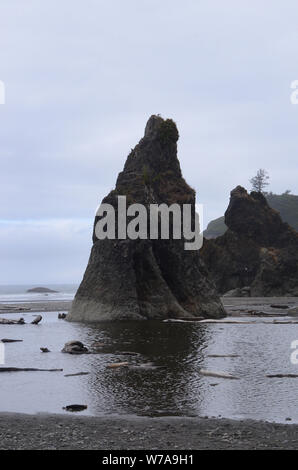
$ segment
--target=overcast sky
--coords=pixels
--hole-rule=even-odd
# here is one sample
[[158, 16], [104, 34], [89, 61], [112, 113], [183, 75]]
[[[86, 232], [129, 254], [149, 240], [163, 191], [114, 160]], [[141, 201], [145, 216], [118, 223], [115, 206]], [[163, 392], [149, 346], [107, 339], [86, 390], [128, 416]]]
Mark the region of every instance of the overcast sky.
[[252, 0], [248, 1], [228, 0], [0, 0], [0, 78], [6, 86], [6, 105], [0, 105], [0, 155], [1, 161], [0, 184], [1, 199], [0, 214], [0, 284], [79, 282], [83, 273], [89, 256], [93, 218], [98, 203], [114, 186], [118, 172], [122, 170], [127, 155], [143, 135], [145, 124], [150, 115], [159, 113], [176, 121], [180, 134], [178, 151], [184, 177], [197, 192], [197, 201], [205, 205], [205, 222], [223, 214], [227, 206], [230, 190], [239, 184], [249, 188], [249, 180], [260, 167], [270, 172], [270, 190], [280, 193], [289, 188], [298, 195], [297, 164], [298, 107], [290, 103], [290, 83], [298, 77], [298, 0]]

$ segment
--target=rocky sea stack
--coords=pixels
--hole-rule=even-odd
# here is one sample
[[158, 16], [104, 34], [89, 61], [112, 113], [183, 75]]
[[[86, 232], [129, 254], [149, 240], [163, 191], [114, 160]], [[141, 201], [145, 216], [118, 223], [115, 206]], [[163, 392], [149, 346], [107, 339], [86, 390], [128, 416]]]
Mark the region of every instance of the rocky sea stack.
[[[93, 246], [84, 277], [76, 294], [68, 320], [78, 321], [134, 320], [197, 317], [223, 317], [225, 313], [214, 286], [208, 278], [207, 270], [200, 258], [198, 250], [188, 251], [184, 249], [184, 240], [140, 239], [110, 239], [98, 240], [94, 229], [93, 238]], [[158, 116], [151, 116], [145, 128], [145, 135], [128, 156], [123, 170], [119, 175], [115, 187], [102, 202], [112, 205], [117, 212], [118, 196], [126, 196], [127, 204], [138, 203], [147, 207], [151, 204], [191, 204], [194, 209], [195, 202], [195, 192], [183, 179], [177, 154], [177, 143], [179, 136], [175, 123], [169, 119], [165, 120]], [[98, 220], [96, 216], [94, 226]]]
[[205, 240], [201, 254], [216, 284], [218, 291], [222, 294], [229, 292], [229, 295], [238, 296], [298, 296], [298, 233], [282, 220], [278, 212], [269, 206], [264, 195], [258, 192], [249, 193], [242, 187], [238, 185], [231, 193], [230, 202], [225, 215], [225, 223], [228, 228], [225, 234], [215, 239]]

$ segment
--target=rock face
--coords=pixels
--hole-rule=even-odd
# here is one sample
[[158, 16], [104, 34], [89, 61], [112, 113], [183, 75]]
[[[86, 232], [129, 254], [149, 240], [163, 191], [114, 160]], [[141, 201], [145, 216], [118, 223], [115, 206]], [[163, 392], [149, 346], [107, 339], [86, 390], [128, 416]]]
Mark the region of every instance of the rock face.
[[[200, 258], [198, 251], [184, 251], [184, 240], [116, 239], [97, 240], [94, 229], [92, 250], [84, 277], [76, 294], [68, 320], [73, 321], [137, 320], [197, 316], [220, 318], [225, 315], [224, 310], [213, 284], [208, 278], [207, 272]], [[118, 196], [127, 196], [127, 204], [140, 203], [148, 207], [149, 204], [191, 204], [194, 208], [195, 200], [195, 193], [183, 179], [177, 154], [178, 129], [172, 120], [164, 120], [158, 116], [151, 116], [146, 126], [145, 135], [128, 156], [123, 171], [119, 174], [115, 188], [103, 199], [103, 203], [110, 203], [117, 212]], [[98, 220], [96, 216], [94, 226]]]
[[205, 240], [201, 254], [215, 282], [219, 292], [223, 294], [232, 291], [230, 294], [235, 296], [238, 290], [240, 296], [271, 296], [298, 295], [298, 233], [287, 224], [282, 221], [278, 212], [270, 208], [265, 198], [261, 193], [253, 192], [249, 194], [243, 187], [239, 186], [232, 191], [229, 205], [225, 215], [225, 222], [229, 229], [225, 234], [213, 240]]

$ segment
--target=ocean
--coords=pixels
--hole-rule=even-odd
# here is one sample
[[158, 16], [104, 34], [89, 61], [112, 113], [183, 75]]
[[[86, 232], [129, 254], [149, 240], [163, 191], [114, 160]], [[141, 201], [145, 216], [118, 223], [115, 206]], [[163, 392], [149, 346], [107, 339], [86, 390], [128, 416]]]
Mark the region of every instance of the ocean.
[[[0, 285], [0, 304], [22, 303], [33, 302], [64, 301], [62, 300], [69, 301], [73, 300], [75, 294], [79, 284], [56, 284], [38, 285], [28, 284], [26, 285]], [[29, 289], [35, 288], [38, 287], [45, 287], [49, 289], [57, 291], [56, 293], [30, 293], [26, 291]]]

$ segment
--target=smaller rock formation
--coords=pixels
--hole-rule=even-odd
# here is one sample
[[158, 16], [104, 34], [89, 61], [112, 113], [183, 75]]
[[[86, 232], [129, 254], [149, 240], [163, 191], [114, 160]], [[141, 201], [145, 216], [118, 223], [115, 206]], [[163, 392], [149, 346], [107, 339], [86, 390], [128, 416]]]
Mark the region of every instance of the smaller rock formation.
[[278, 212], [269, 207], [265, 197], [261, 193], [255, 192], [248, 193], [243, 187], [238, 186], [231, 193], [230, 203], [225, 214], [225, 222], [228, 228], [225, 234], [213, 240], [205, 240], [201, 253], [204, 260], [220, 294], [224, 294], [231, 290], [230, 295], [234, 295], [238, 292], [240, 296], [298, 296], [298, 233], [282, 220]]
[[30, 293], [56, 293], [59, 291], [52, 290], [48, 288], [42, 287], [37, 287], [35, 288], [29, 289], [25, 292]]

